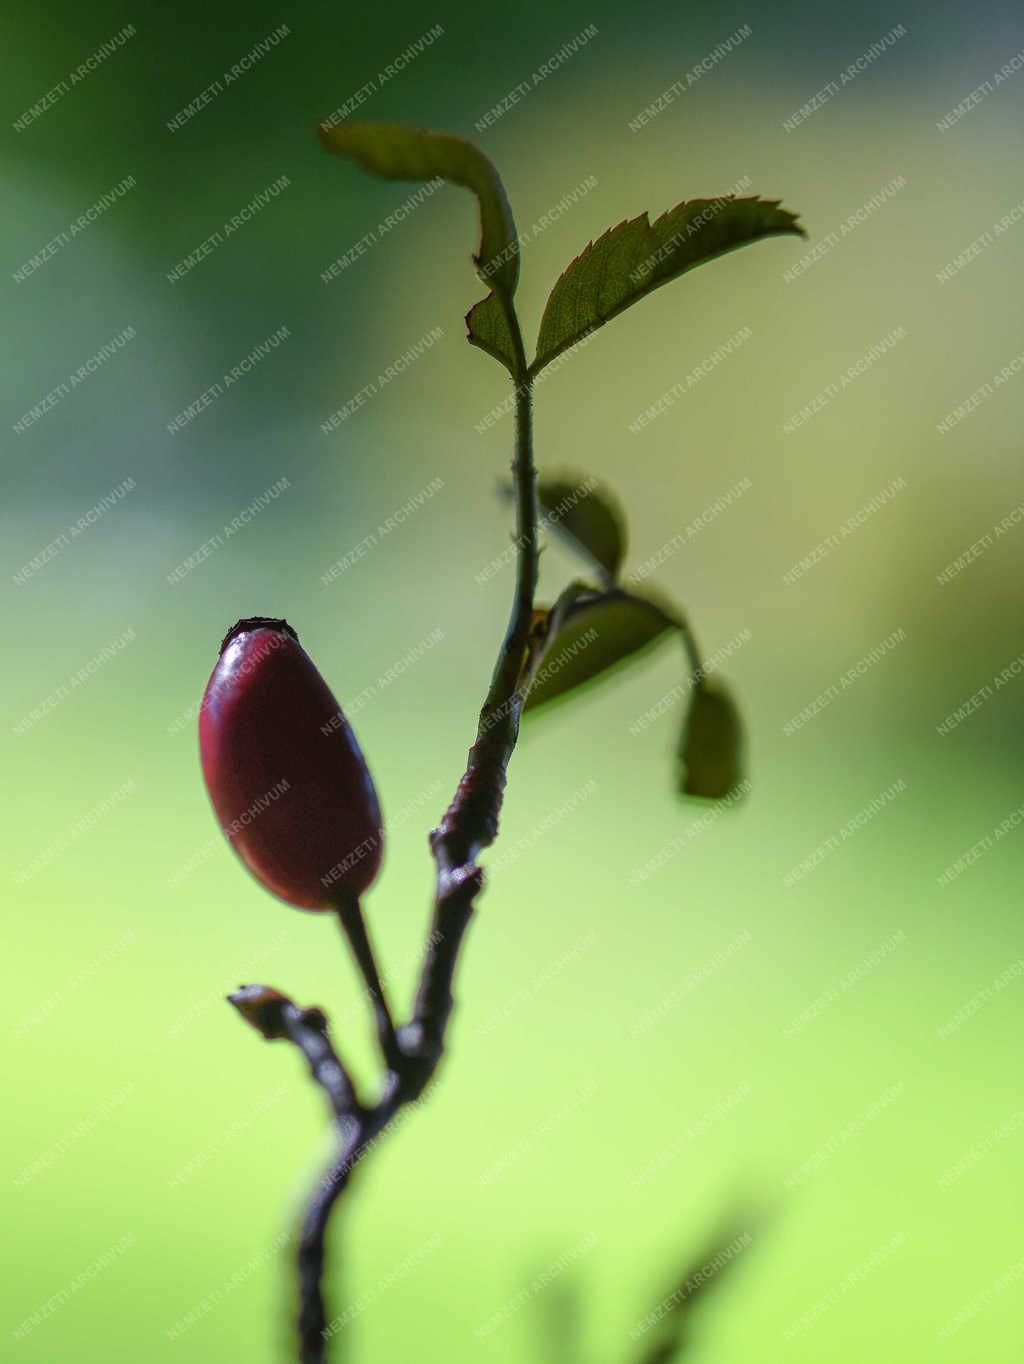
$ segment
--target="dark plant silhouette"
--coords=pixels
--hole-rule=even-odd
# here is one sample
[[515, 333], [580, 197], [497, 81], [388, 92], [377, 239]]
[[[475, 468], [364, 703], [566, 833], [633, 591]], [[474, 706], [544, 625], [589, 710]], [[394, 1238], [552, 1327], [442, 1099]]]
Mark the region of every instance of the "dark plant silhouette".
[[[532, 396], [538, 376], [619, 312], [697, 265], [766, 236], [801, 233], [794, 216], [774, 201], [728, 197], [683, 202], [651, 223], [646, 214], [619, 224], [586, 247], [555, 283], [541, 322], [535, 359], [528, 361], [514, 303], [519, 267], [519, 244], [509, 203], [495, 168], [479, 150], [456, 136], [390, 125], [341, 122], [318, 129], [323, 146], [386, 178], [451, 180], [474, 191], [480, 205], [481, 238], [474, 264], [490, 291], [467, 315], [468, 339], [506, 367], [514, 384], [515, 428], [512, 493], [516, 517], [516, 580], [510, 616], [464, 770], [451, 804], [429, 838], [436, 870], [433, 913], [415, 1000], [406, 1021], [395, 1023], [360, 910], [359, 893], [372, 877], [334, 878], [322, 868], [323, 893], [311, 902], [267, 866], [294, 867], [297, 847], [274, 840], [315, 841], [309, 822], [323, 819], [310, 773], [330, 768], [320, 751], [349, 731], [339, 710], [336, 727], [313, 724], [313, 706], [304, 739], [291, 716], [273, 712], [286, 692], [257, 690], [245, 723], [256, 758], [265, 757], [268, 730], [283, 724], [296, 738], [274, 750], [291, 772], [254, 768], [289, 781], [272, 818], [255, 836], [261, 847], [235, 843], [249, 865], [271, 889], [300, 906], [336, 911], [358, 964], [373, 1010], [384, 1071], [374, 1100], [359, 1095], [330, 1038], [326, 1015], [263, 984], [244, 985], [229, 999], [267, 1040], [286, 1039], [300, 1050], [331, 1107], [337, 1154], [312, 1195], [298, 1245], [300, 1358], [303, 1364], [323, 1364], [333, 1332], [324, 1303], [325, 1237], [329, 1215], [359, 1164], [401, 1109], [421, 1098], [443, 1054], [458, 955], [484, 878], [479, 856], [496, 838], [508, 768], [524, 711], [564, 698], [665, 638], [681, 637], [688, 661], [691, 696], [679, 749], [681, 790], [688, 795], [732, 799], [740, 788], [740, 724], [726, 689], [709, 681], [692, 633], [681, 613], [651, 595], [629, 591], [618, 580], [625, 549], [624, 523], [614, 501], [575, 474], [537, 482], [532, 439]], [[584, 553], [593, 581], [572, 582], [549, 608], [534, 605], [538, 576], [540, 512]], [[341, 814], [332, 843], [342, 866], [379, 858], [379, 828], [362, 852], [346, 843], [351, 817]], [[678, 1346], [678, 1333], [667, 1337], [646, 1360], [667, 1360]], [[211, 786], [221, 822], [228, 822]], [[295, 634], [281, 621], [270, 627]]]

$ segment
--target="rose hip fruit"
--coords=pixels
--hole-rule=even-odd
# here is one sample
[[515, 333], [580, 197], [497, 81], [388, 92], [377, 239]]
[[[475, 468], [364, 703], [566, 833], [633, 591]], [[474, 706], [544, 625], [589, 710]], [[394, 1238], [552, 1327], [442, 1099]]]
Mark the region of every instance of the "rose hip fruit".
[[240, 620], [226, 635], [200, 709], [200, 751], [204, 778], [217, 818], [234, 848], [251, 873], [276, 896], [301, 909], [326, 910], [366, 890], [379, 870], [383, 843], [379, 802], [360, 748], [338, 704], [292, 628], [282, 619], [256, 617]]

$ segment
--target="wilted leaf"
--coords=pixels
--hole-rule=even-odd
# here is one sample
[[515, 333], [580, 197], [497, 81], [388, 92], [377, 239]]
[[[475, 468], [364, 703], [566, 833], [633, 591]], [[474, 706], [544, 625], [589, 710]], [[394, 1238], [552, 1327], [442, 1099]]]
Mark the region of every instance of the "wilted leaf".
[[727, 797], [736, 789], [742, 777], [742, 726], [737, 709], [729, 693], [720, 682], [704, 680], [695, 690], [684, 725], [680, 755], [683, 765], [680, 789], [684, 794], [715, 798]]
[[506, 312], [497, 293], [492, 292], [474, 306], [465, 317], [469, 341], [497, 359], [514, 375], [518, 372], [520, 361], [517, 355], [517, 346], [510, 329]]
[[596, 563], [609, 583], [615, 579], [624, 556], [626, 541], [624, 517], [616, 502], [607, 493], [590, 487], [588, 481], [564, 479], [541, 480], [538, 486], [538, 499], [546, 521]]
[[675, 628], [672, 619], [655, 603], [617, 591], [602, 593], [581, 591], [577, 586], [574, 597], [564, 609], [554, 608], [552, 612], [552, 629], [526, 700], [525, 710], [532, 710], [582, 686], [649, 647], [667, 631]]
[[682, 202], [651, 224], [647, 214], [622, 222], [588, 245], [559, 278], [549, 297], [540, 326], [536, 358], [530, 368], [534, 374], [567, 348], [647, 294], [690, 269], [734, 249], [767, 236], [783, 234], [805, 235], [792, 213], [779, 207], [779, 201], [726, 197]]
[[517, 236], [512, 214], [500, 177], [490, 160], [471, 143], [455, 135], [391, 124], [343, 121], [333, 126], [321, 124], [317, 130], [321, 142], [328, 150], [356, 160], [378, 176], [391, 179], [429, 180], [439, 176], [472, 190], [480, 203], [481, 243], [475, 259], [481, 276], [511, 296], [516, 287], [519, 266]]

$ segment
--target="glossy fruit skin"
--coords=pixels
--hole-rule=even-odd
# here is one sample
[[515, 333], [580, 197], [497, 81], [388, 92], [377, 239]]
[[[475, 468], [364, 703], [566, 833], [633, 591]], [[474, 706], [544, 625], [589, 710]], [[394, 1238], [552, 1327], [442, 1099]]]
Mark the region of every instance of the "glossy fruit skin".
[[367, 889], [379, 870], [383, 849], [380, 809], [375, 789], [356, 739], [332, 693], [286, 620], [259, 617], [242, 619], [226, 634], [200, 709], [200, 752], [204, 778], [217, 818], [235, 850], [250, 872], [271, 892], [298, 908], [324, 911]]

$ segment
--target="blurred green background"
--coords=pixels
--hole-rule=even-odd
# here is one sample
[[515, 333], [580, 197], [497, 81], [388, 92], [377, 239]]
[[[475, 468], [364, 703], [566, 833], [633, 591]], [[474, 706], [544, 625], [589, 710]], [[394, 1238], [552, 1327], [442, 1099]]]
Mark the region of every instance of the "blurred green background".
[[[1020, 1019], [1021, 577], [1021, 375], [993, 383], [1020, 352], [1022, 72], [993, 82], [1023, 46], [1016, 7], [766, 5], [573, 4], [493, 10], [437, 7], [14, 5], [7, 19], [3, 542], [6, 985], [4, 1358], [26, 1361], [289, 1359], [291, 1215], [326, 1149], [323, 1105], [289, 1049], [263, 1047], [220, 1000], [240, 979], [263, 979], [327, 1008], [362, 1075], [373, 1062], [356, 982], [330, 924], [277, 904], [242, 873], [215, 828], [197, 768], [193, 708], [227, 626], [242, 614], [286, 614], [344, 704], [361, 696], [354, 722], [394, 828], [368, 913], [398, 999], [411, 988], [432, 885], [425, 836], [456, 782], [508, 606], [512, 570], [475, 578], [508, 543], [508, 511], [494, 494], [510, 454], [511, 418], [477, 429], [508, 388], [500, 367], [464, 343], [462, 314], [481, 294], [470, 268], [473, 200], [447, 186], [386, 233], [379, 227], [416, 187], [378, 182], [317, 149], [313, 124], [337, 108], [474, 135], [499, 166], [524, 233], [521, 310], [530, 335], [556, 275], [590, 238], [624, 217], [744, 183], [802, 212], [810, 240], [773, 240], [709, 265], [623, 316], [537, 389], [537, 457], [544, 470], [595, 473], [629, 506], [633, 566], [682, 536], [652, 580], [687, 604], [707, 654], [750, 631], [725, 668], [749, 723], [750, 796], [715, 820], [672, 796], [673, 717], [629, 729], [680, 677], [673, 649], [526, 732], [513, 764], [497, 864], [463, 957], [450, 1056], [430, 1102], [368, 1162], [334, 1244], [331, 1311], [350, 1314], [349, 1360], [535, 1360], [570, 1287], [579, 1295], [579, 1359], [639, 1358], [636, 1328], [693, 1253], [751, 1237], [696, 1325], [692, 1360], [1017, 1360], [1022, 1320]], [[898, 326], [906, 337], [792, 432], [782, 425]], [[438, 326], [444, 335], [329, 435], [320, 424]], [[289, 335], [230, 388], [222, 377], [282, 326]], [[695, 384], [686, 376], [744, 326], [752, 336]], [[283, 175], [289, 184], [231, 235], [223, 225]], [[543, 558], [547, 597], [574, 567], [557, 543]], [[897, 630], [906, 636], [845, 689], [839, 679]], [[906, 788], [847, 839], [839, 831], [898, 781]], [[686, 527], [743, 479], [751, 486], [692, 537]], [[844, 539], [839, 528], [897, 480], [906, 485]], [[72, 237], [69, 226], [130, 175], [136, 183]], [[389, 535], [379, 527], [435, 479], [443, 485]], [[905, 30], [845, 86], [839, 74], [901, 24]], [[69, 378], [128, 327], [135, 334], [73, 388]], [[289, 30], [230, 85], [223, 75], [284, 24]], [[74, 85], [69, 76], [129, 24], [136, 30]], [[597, 184], [540, 232], [533, 225], [590, 176]], [[172, 284], [167, 274], [218, 230], [225, 239]], [[224, 391], [175, 433], [167, 425], [216, 382]], [[521, 83], [529, 92], [482, 133], [473, 126]], [[535, 86], [540, 66], [591, 26], [597, 31]], [[937, 424], [985, 383], [990, 393], [944, 434]], [[224, 88], [172, 132], [166, 124], [217, 80]], [[371, 247], [326, 284], [320, 274], [369, 234]], [[943, 736], [936, 726], [984, 687], [990, 695]], [[841, 225], [901, 176], [906, 181], [845, 235]], [[691, 84], [686, 75], [746, 25], [750, 30]], [[678, 399], [638, 430], [629, 424], [677, 384]], [[831, 535], [837, 543], [799, 578], [783, 576]], [[320, 575], [370, 536], [370, 548], [326, 585]], [[937, 575], [984, 536], [990, 543], [943, 584]], [[783, 727], [831, 687], [832, 701], [791, 733]], [[937, 878], [976, 844], [981, 853], [945, 886]], [[629, 123], [675, 85], [675, 97], [638, 129]], [[832, 82], [838, 89], [798, 123], [791, 116]], [[55, 389], [59, 398], [19, 431], [14, 424]], [[797, 880], [790, 873], [832, 839], [831, 851]], [[942, 131], [936, 124], [978, 88], [973, 105]], [[234, 535], [224, 529], [284, 480]], [[988, 234], [945, 283], [937, 274]]]

